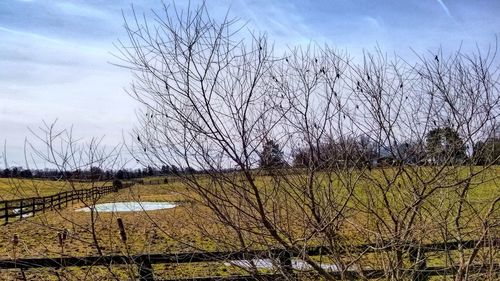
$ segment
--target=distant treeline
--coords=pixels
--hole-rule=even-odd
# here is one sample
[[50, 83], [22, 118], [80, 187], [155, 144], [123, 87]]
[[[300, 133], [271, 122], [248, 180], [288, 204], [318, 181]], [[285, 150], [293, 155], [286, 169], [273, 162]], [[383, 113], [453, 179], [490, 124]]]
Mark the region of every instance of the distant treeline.
[[72, 171], [63, 171], [56, 169], [26, 169], [22, 167], [12, 167], [0, 170], [0, 178], [11, 178], [39, 179], [58, 180], [62, 179], [71, 180], [84, 180], [103, 181], [116, 179], [123, 180], [157, 176], [166, 176], [184, 174], [194, 174], [199, 172], [192, 167], [180, 168], [176, 166], [163, 165], [161, 168], [151, 167], [132, 169], [105, 170], [98, 167], [93, 167], [89, 169], [79, 169]]
[[[449, 127], [444, 127], [431, 130], [423, 141], [410, 141], [385, 145], [381, 145], [374, 142], [368, 137], [336, 139], [328, 138], [307, 147], [297, 149], [293, 151], [291, 157], [286, 157], [278, 141], [270, 139], [263, 142], [258, 168], [266, 170], [293, 168], [300, 168], [329, 169], [337, 167], [364, 167], [387, 166], [404, 164], [421, 165], [462, 165], [466, 163], [478, 165], [500, 164], [500, 137], [495, 134], [475, 143], [470, 150], [456, 130]], [[197, 169], [190, 167], [178, 167], [174, 165], [157, 165], [143, 168], [131, 169], [105, 170], [99, 167], [92, 167], [88, 169], [69, 171], [54, 169], [33, 170], [20, 167], [13, 167], [0, 170], [0, 177], [7, 178], [33, 178], [59, 180], [59, 179], [89, 181], [124, 180], [148, 177], [178, 175], [205, 174], [225, 172], [237, 172], [239, 168], [217, 170], [205, 169]]]
[[283, 154], [282, 147], [277, 140], [269, 139], [264, 142], [260, 156], [260, 168], [281, 168], [294, 167], [299, 168], [330, 169], [337, 167], [359, 167], [388, 166], [408, 164], [415, 165], [459, 165], [470, 164], [477, 165], [500, 164], [500, 138], [496, 133], [482, 140], [476, 142], [471, 146], [467, 145], [456, 130], [450, 127], [439, 127], [429, 131], [424, 140], [418, 140], [399, 142], [393, 141], [382, 144], [376, 142], [368, 136], [335, 139], [331, 137], [327, 137], [321, 140], [299, 148], [292, 152], [291, 159]]

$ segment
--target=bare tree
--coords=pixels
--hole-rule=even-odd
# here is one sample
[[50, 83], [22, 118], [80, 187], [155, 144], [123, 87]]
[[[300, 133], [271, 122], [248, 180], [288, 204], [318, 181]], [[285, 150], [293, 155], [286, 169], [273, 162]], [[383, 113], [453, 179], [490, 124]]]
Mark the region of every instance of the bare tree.
[[[210, 229], [199, 223], [199, 229], [222, 249], [238, 250], [279, 248], [298, 254], [310, 270], [330, 280], [336, 277], [324, 267], [324, 262], [307, 255], [306, 246], [325, 245], [331, 250], [322, 256], [336, 265], [342, 278], [347, 279], [354, 270], [363, 279], [363, 267], [382, 267], [388, 280], [402, 280], [418, 273], [405, 269], [405, 257], [409, 251], [412, 268], [419, 268], [425, 260], [420, 245], [438, 240], [463, 242], [469, 238], [480, 240], [472, 252], [459, 248], [458, 260], [449, 252], [446, 263], [457, 267], [456, 281], [470, 278], [469, 268], [479, 256], [480, 243], [498, 237], [498, 213], [500, 194], [493, 192], [486, 202], [474, 202], [470, 194], [486, 182], [498, 180], [492, 160], [479, 167], [471, 156], [474, 143], [487, 137], [499, 113], [498, 75], [494, 53], [467, 55], [463, 54], [422, 56], [414, 64], [399, 58], [390, 59], [380, 51], [365, 54], [361, 62], [351, 59], [348, 55], [328, 47], [311, 46], [294, 48], [283, 54], [276, 54], [266, 36], [246, 32], [239, 23], [226, 17], [220, 22], [210, 17], [206, 6], [182, 12], [167, 6], [151, 20], [137, 17], [125, 24], [129, 41], [120, 44], [122, 66], [133, 71], [135, 79], [129, 93], [144, 106], [139, 126], [134, 132], [135, 145], [131, 147], [138, 161], [146, 165], [174, 165], [180, 167], [193, 167], [204, 172], [204, 177], [180, 174], [194, 203], [192, 215], [203, 213], [218, 226]], [[283, 155], [289, 162], [296, 156], [298, 167], [278, 169], [270, 176], [259, 168], [260, 149], [269, 138], [281, 143]], [[425, 145], [429, 133], [443, 127], [450, 128], [456, 141], [450, 144], [442, 144], [443, 137], [433, 141], [455, 149], [439, 149], [439, 161], [433, 161]], [[373, 253], [355, 252], [356, 246], [365, 243], [376, 245]], [[290, 268], [280, 267], [282, 274], [291, 279]], [[456, 150], [463, 152], [458, 162]], [[251, 273], [259, 273], [255, 264]]]
[[[25, 164], [28, 169], [42, 170], [42, 168], [49, 168], [56, 171], [59, 177], [49, 181], [48, 186], [59, 182], [62, 187], [60, 192], [68, 192], [86, 189], [97, 189], [110, 184], [112, 179], [104, 178], [103, 171], [121, 168], [124, 163], [120, 144], [108, 148], [102, 143], [103, 139], [91, 137], [82, 139], [74, 136], [73, 129], [60, 129], [55, 122], [45, 123], [36, 129], [30, 129], [32, 135], [26, 140], [25, 151]], [[58, 217], [62, 219], [62, 225], [52, 225], [49, 219], [45, 218], [45, 214], [37, 215], [38, 219], [30, 222], [33, 228], [49, 230], [56, 233], [61, 252], [55, 253], [63, 256], [75, 254], [65, 251], [66, 240], [77, 240], [91, 250], [87, 251], [100, 256], [105, 254], [104, 249], [97, 225], [102, 224], [102, 220], [94, 206], [102, 199], [101, 195], [92, 193], [91, 197], [77, 197], [81, 206], [89, 210], [88, 221], [75, 220], [61, 209], [59, 200], [59, 207], [54, 207], [55, 214], [49, 214], [48, 217]], [[40, 180], [32, 179], [30, 186], [23, 182], [12, 181], [21, 191], [31, 187], [36, 190], [43, 190], [47, 186], [40, 186]], [[66, 271], [63, 264], [62, 269], [55, 271], [57, 278], [75, 278], [70, 271]], [[110, 278], [119, 279], [110, 266], [106, 266]], [[82, 271], [82, 275], [86, 275], [93, 270], [93, 266]], [[45, 196], [48, 194], [38, 194], [38, 196]]]

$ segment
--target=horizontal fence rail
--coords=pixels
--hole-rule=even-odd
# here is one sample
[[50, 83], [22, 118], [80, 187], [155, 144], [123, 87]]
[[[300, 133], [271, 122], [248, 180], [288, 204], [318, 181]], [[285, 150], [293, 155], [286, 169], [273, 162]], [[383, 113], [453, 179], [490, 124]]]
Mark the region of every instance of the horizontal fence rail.
[[[189, 280], [196, 281], [213, 281], [217, 280], [230, 281], [234, 281], [277, 280], [298, 280], [303, 273], [292, 273], [292, 278], [284, 279], [282, 274], [259, 274], [258, 277], [251, 275], [233, 275], [221, 277], [202, 277], [180, 278], [175, 278], [171, 279], [165, 278], [154, 280], [171, 281], [185, 281]], [[343, 274], [340, 272], [329, 272], [330, 276], [340, 279], [343, 277], [349, 280], [379, 279], [388, 276], [384, 270], [362, 270], [360, 271], [351, 271]], [[427, 279], [413, 279], [416, 280], [428, 280], [427, 277], [438, 276], [444, 276], [457, 274], [457, 266], [452, 266], [450, 267], [429, 267], [425, 270], [420, 270], [419, 273], [425, 275]], [[492, 271], [496, 272], [500, 272], [500, 264], [495, 264], [491, 266], [478, 265], [474, 264], [469, 266], [469, 273], [484, 273]], [[401, 271], [414, 272], [416, 271], [412, 269], [406, 269]]]
[[147, 185], [160, 185], [172, 183], [176, 182], [180, 182], [182, 180], [178, 177], [167, 177], [169, 178], [150, 179], [138, 179], [130, 180], [133, 182], [138, 184]]
[[[206, 262], [218, 262], [234, 260], [249, 260], [257, 258], [269, 258], [277, 261], [281, 268], [288, 269], [291, 275], [299, 275], [291, 267], [292, 258], [299, 258], [303, 253], [292, 250], [280, 249], [272, 249], [270, 250], [253, 250], [237, 252], [222, 251], [212, 252], [201, 252], [179, 253], [124, 255], [112, 255], [76, 257], [34, 258], [0, 260], [0, 269], [21, 269], [75, 267], [102, 266], [134, 264], [138, 266], [140, 280], [155, 280], [152, 264], [176, 264]], [[371, 244], [360, 245], [349, 249], [350, 252], [394, 251], [394, 247], [404, 247], [410, 254], [418, 250], [421, 253], [447, 251], [461, 249], [470, 249], [487, 247], [500, 249], [500, 237], [486, 241], [470, 240], [427, 244], [418, 246], [401, 244], [389, 245], [382, 247]], [[400, 271], [414, 274], [413, 280], [427, 280], [429, 276], [450, 275], [457, 273], [457, 266], [439, 267], [429, 267], [424, 264], [419, 263], [417, 268], [405, 268]], [[333, 277], [348, 276], [354, 278], [361, 277], [369, 279], [382, 278], [388, 273], [382, 269], [361, 269], [359, 270], [349, 270], [345, 272], [335, 271], [330, 273]], [[500, 263], [492, 263], [491, 265], [475, 264], [469, 265], [468, 269], [470, 273], [495, 272], [500, 272]], [[212, 277], [200, 277], [185, 279], [162, 279], [166, 280], [255, 280], [255, 276], [237, 275], [238, 276]], [[304, 250], [306, 255], [313, 256], [325, 255], [333, 251], [326, 247], [310, 247]], [[275, 280], [281, 275], [271, 274], [259, 274], [259, 279], [266, 280]]]
[[55, 209], [59, 209], [75, 201], [95, 199], [101, 196], [115, 192], [123, 188], [127, 188], [133, 185], [135, 183], [124, 183], [119, 185], [113, 185], [90, 188], [91, 189], [85, 189], [66, 191], [51, 195], [42, 197], [34, 197], [0, 201], [0, 219], [4, 219], [4, 225], [8, 224], [10, 218], [21, 220], [24, 218], [33, 216], [37, 213], [44, 212], [47, 210]]

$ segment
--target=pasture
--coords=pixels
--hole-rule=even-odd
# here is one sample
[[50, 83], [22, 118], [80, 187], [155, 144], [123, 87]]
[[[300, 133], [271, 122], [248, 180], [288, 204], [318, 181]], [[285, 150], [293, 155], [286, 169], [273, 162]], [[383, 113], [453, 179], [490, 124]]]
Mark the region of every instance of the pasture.
[[[227, 243], [227, 249], [221, 248], [221, 241], [213, 240], [219, 233], [222, 240], [238, 239], [229, 230], [216, 219], [211, 211], [195, 201], [203, 199], [180, 182], [171, 182], [167, 184], [153, 185], [137, 185], [103, 197], [97, 203], [134, 201], [159, 202], [166, 201], [176, 203], [177, 207], [170, 209], [150, 211], [112, 213], [102, 212], [93, 214], [86, 212], [78, 212], [74, 210], [87, 206], [83, 201], [62, 209], [57, 209], [4, 226], [0, 227], [0, 259], [11, 259], [29, 257], [84, 256], [91, 255], [154, 253], [229, 250], [233, 244]], [[367, 233], [380, 231], [380, 226], [370, 221], [372, 215], [365, 212], [365, 208], [354, 208], [355, 204], [367, 205], [371, 202], [381, 202], [373, 198], [381, 195], [374, 184], [364, 179], [355, 183], [355, 193], [347, 203], [352, 207], [347, 222], [341, 225], [338, 234], [344, 243], [354, 245], [371, 241], [372, 237], [362, 237]], [[416, 229], [423, 241], [434, 242], [442, 240], [442, 223], [448, 219], [440, 217], [439, 208], [443, 208], [443, 215], [456, 201], [456, 194], [446, 189], [436, 192], [426, 204], [433, 202], [430, 206], [425, 206], [421, 223], [426, 224], [426, 229]], [[226, 275], [243, 271], [233, 266], [222, 263], [203, 263], [190, 265], [154, 265], [155, 275], [165, 277], [187, 277], [203, 275]], [[471, 203], [470, 209], [484, 213], [484, 206], [500, 195], [499, 171], [500, 167], [494, 167], [485, 174], [480, 183], [474, 186], [468, 195]], [[0, 195], [9, 198], [26, 195], [50, 194], [73, 187], [61, 182], [39, 181], [14, 181], [15, 185], [11, 187], [4, 179]], [[35, 270], [26, 272], [29, 276], [57, 279], [57, 275], [76, 280], [91, 272], [94, 277], [115, 275], [125, 277], [132, 268], [116, 266], [109, 270], [100, 267], [84, 270], [77, 268], [66, 268], [55, 270]], [[374, 253], [361, 256], [359, 262], [367, 266], [380, 267], [380, 257], [385, 254]], [[402, 201], [407, 195], [401, 192], [392, 194], [390, 205], [396, 210], [405, 205]], [[263, 176], [257, 180], [263, 191], [277, 185], [273, 177]], [[428, 265], [443, 265], [451, 257], [445, 258], [437, 255], [428, 257]], [[117, 217], [122, 218], [125, 226], [127, 238], [125, 242], [120, 239]], [[302, 210], [291, 202], [286, 202], [287, 214], [295, 216]], [[293, 233], [303, 232], [305, 227], [298, 220], [288, 225]], [[382, 202], [380, 206], [373, 206], [381, 211], [376, 215], [391, 217]], [[68, 234], [67, 239], [61, 242], [57, 236], [66, 230]], [[375, 170], [370, 172], [383, 181], [382, 171]], [[478, 225], [480, 221], [473, 221], [466, 225], [472, 229]], [[339, 190], [335, 197], [346, 198], [344, 191]], [[493, 213], [496, 218], [500, 218], [500, 210], [497, 206]], [[16, 234], [19, 238], [19, 245], [13, 245], [12, 240]], [[475, 239], [474, 231], [469, 231], [466, 238]], [[500, 254], [497, 250], [492, 258], [498, 261]], [[19, 273], [12, 271], [6, 275], [11, 277]], [[313, 244], [321, 241], [313, 239], [307, 242]], [[342, 185], [338, 178], [335, 185]], [[358, 230], [360, 226], [365, 227], [363, 231]], [[275, 196], [285, 196], [277, 192]], [[289, 177], [300, 177], [300, 175], [293, 175]], [[83, 188], [86, 184], [78, 184]]]
[[91, 188], [91, 187], [104, 184], [107, 182], [69, 182], [62, 180], [29, 179], [9, 178], [0, 178], [0, 201], [5, 200], [9, 200], [32, 197], [39, 197], [51, 195], [61, 192], [74, 190]]

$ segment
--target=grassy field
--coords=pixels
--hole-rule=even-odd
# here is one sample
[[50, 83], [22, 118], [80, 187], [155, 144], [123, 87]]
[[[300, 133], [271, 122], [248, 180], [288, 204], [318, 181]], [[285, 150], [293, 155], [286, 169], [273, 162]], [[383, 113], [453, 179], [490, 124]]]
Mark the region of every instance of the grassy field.
[[[171, 209], [143, 212], [99, 213], [92, 219], [90, 213], [74, 211], [79, 208], [84, 207], [83, 203], [74, 204], [60, 210], [50, 211], [40, 215], [0, 227], [0, 258], [41, 257], [54, 257], [62, 255], [81, 256], [98, 254], [91, 231], [94, 226], [98, 241], [103, 254], [121, 254], [175, 252], [181, 252], [201, 250], [220, 250], [220, 244], [210, 239], [207, 233], [221, 233], [227, 230], [212, 218], [209, 211], [205, 211], [190, 200], [194, 195], [178, 182], [173, 182], [168, 184], [156, 185], [139, 185], [106, 196], [98, 202], [149, 201], [161, 201], [176, 202], [178, 207]], [[197, 265], [155, 265], [155, 274], [162, 276], [180, 276], [189, 277], [197, 275], [224, 275], [241, 271], [233, 266], [217, 263], [204, 263]], [[16, 182], [16, 188], [3, 181], [0, 195], [6, 198], [20, 196], [47, 195], [65, 190], [72, 187], [60, 182], [39, 181]], [[474, 204], [483, 205], [500, 194], [499, 176], [500, 168], [496, 167], [485, 176], [484, 181], [473, 188], [468, 196]], [[73, 268], [60, 269], [59, 271], [35, 270], [27, 273], [34, 277], [39, 276], [50, 277], [57, 281], [57, 274], [65, 275], [67, 279], [80, 279], [90, 272], [95, 276], [111, 276], [110, 272], [103, 268], [97, 267], [87, 271]], [[367, 200], [370, 194], [377, 194], [366, 182], [360, 181], [356, 190], [358, 200]], [[116, 220], [120, 216], [125, 224], [128, 239], [124, 244], [120, 239]], [[131, 268], [121, 267], [113, 267], [113, 273], [124, 278]], [[69, 231], [68, 239], [61, 245], [58, 240], [58, 233], [65, 229]], [[445, 190], [436, 194], [435, 200], [455, 197]], [[437, 209], [431, 209], [427, 218], [429, 229], [433, 229], [433, 214]], [[429, 265], [441, 265], [444, 261], [440, 258], [430, 256]], [[346, 226], [341, 233], [346, 237], [352, 235], [355, 242], [354, 230]], [[268, 186], [273, 180], [268, 177], [263, 177], [258, 180], [262, 186]], [[13, 271], [6, 275], [0, 274], [0, 279], [8, 279], [15, 275], [17, 271]], [[362, 213], [352, 214], [352, 219], [365, 220]], [[19, 237], [19, 245], [14, 246], [11, 241], [16, 233]], [[368, 260], [376, 260], [377, 256], [366, 256]], [[495, 214], [500, 217], [498, 208]], [[231, 236], [225, 233], [224, 239]], [[398, 201], [396, 194], [393, 200]], [[400, 202], [394, 202], [397, 207]]]
[[[189, 241], [204, 249], [215, 249], [215, 245], [189, 225], [193, 220], [185, 199], [181, 194], [186, 191], [179, 183], [168, 185], [153, 185], [147, 186], [137, 185], [130, 189], [106, 196], [99, 202], [146, 201], [162, 201], [177, 202], [179, 207], [164, 210], [145, 212], [127, 212], [119, 214], [126, 226], [128, 239], [126, 244], [121, 242], [116, 221], [118, 213], [99, 213], [96, 219], [95, 227], [99, 237], [98, 241], [104, 254], [119, 254], [153, 252], [190, 251], [197, 249], [177, 242], [181, 240]], [[90, 214], [85, 212], [78, 212], [74, 210], [85, 206], [82, 204], [76, 204], [67, 208], [44, 213], [35, 217], [27, 219], [0, 227], [0, 258], [29, 257], [53, 257], [63, 255], [81, 256], [98, 254], [92, 240]], [[219, 272], [223, 274], [236, 268], [217, 264], [209, 265], [205, 264], [199, 267], [192, 267], [188, 273], [180, 267], [163, 265], [154, 267], [159, 273], [167, 269], [170, 274], [179, 274], [183, 272], [188, 275], [194, 273], [210, 273]], [[69, 237], [62, 248], [58, 241], [58, 232], [69, 229]], [[76, 279], [83, 273], [77, 269], [67, 268], [65, 273], [71, 275]], [[19, 235], [20, 241], [18, 247], [13, 247], [11, 240], [15, 234]], [[116, 274], [121, 275], [126, 274], [126, 269], [116, 267]], [[96, 268], [95, 275], [99, 272], [105, 275], [110, 273], [101, 268]], [[35, 270], [30, 274], [47, 274]], [[56, 279], [56, 274], [51, 276]]]
[[109, 182], [94, 182], [96, 183], [74, 182], [70, 183], [66, 181], [60, 180], [25, 179], [20, 179], [0, 178], [0, 200], [9, 200], [22, 198], [46, 196], [69, 190], [90, 188], [94, 186], [101, 186], [105, 184], [112, 184]]

